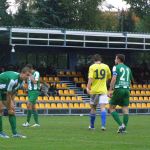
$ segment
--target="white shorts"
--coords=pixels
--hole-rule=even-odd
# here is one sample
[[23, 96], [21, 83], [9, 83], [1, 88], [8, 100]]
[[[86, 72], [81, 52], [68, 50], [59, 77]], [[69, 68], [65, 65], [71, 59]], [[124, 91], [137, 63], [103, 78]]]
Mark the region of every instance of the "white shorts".
[[91, 105], [106, 104], [108, 104], [108, 96], [105, 94], [100, 95], [98, 94], [94, 94], [96, 95], [91, 95], [90, 102]]

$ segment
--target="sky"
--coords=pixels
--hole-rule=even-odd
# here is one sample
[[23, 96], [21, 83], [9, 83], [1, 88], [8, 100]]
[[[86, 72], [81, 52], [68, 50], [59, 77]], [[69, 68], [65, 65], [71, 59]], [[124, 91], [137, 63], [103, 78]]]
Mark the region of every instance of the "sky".
[[[129, 8], [129, 5], [125, 4], [127, 3], [122, 0], [105, 0], [107, 1], [103, 2], [102, 7], [99, 8], [102, 9], [104, 11], [105, 11], [109, 10], [108, 8], [110, 5], [110, 4], [116, 8], [114, 8], [110, 9], [111, 12], [112, 11], [118, 11], [118, 9], [122, 10], [123, 9], [127, 10], [125, 9]], [[9, 1], [11, 6], [10, 5], [10, 9], [11, 9], [14, 14], [16, 10], [16, 9], [14, 5], [15, 0], [7, 0]]]

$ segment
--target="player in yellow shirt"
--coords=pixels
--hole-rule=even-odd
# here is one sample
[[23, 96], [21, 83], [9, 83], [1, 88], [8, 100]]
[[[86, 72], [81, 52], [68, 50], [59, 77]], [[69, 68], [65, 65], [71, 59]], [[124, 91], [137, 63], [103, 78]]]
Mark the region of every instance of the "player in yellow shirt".
[[90, 94], [91, 99], [90, 100], [91, 109], [90, 116], [90, 124], [89, 129], [96, 129], [94, 128], [94, 124], [96, 117], [96, 108], [98, 104], [100, 105], [101, 113], [101, 129], [104, 131], [106, 128], [106, 114], [107, 116], [106, 108], [105, 108], [107, 103], [108, 105], [107, 88], [107, 82], [110, 78], [111, 80], [111, 72], [109, 66], [103, 63], [102, 64], [102, 59], [100, 55], [99, 54], [95, 54], [92, 59], [93, 59], [94, 63], [94, 64], [90, 66], [89, 71], [88, 80], [87, 89], [87, 93]]

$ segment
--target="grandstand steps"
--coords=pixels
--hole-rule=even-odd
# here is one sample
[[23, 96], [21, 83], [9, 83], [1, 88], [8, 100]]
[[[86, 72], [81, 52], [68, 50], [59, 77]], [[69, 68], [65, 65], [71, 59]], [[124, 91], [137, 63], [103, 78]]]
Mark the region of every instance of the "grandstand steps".
[[22, 112], [20, 108], [16, 107], [15, 110], [17, 116], [21, 116], [24, 115], [24, 114], [23, 110]]

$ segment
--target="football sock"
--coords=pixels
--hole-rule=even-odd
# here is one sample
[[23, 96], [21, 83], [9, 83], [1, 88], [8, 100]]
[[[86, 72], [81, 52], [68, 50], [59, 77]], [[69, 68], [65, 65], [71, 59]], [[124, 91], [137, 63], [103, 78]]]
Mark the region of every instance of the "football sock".
[[39, 124], [38, 117], [38, 112], [34, 110], [33, 109], [33, 113], [34, 119], [36, 124]]
[[32, 110], [27, 110], [27, 122], [29, 123], [31, 118], [32, 112]]
[[117, 112], [115, 111], [111, 113], [112, 116], [119, 126], [123, 125], [122, 124], [122, 123]]
[[90, 120], [91, 128], [94, 128], [95, 118], [96, 120], [96, 114], [90, 114]]
[[107, 114], [106, 110], [102, 110], [101, 113], [101, 122], [103, 127], [105, 127], [106, 123], [106, 114]]
[[11, 126], [12, 132], [13, 134], [17, 134], [16, 127], [16, 116], [14, 115], [9, 115], [9, 121]]
[[0, 116], [0, 132], [4, 131], [3, 130], [2, 123], [2, 116]]
[[128, 114], [124, 114], [123, 117], [123, 122], [125, 126], [127, 126], [129, 118], [129, 115]]

